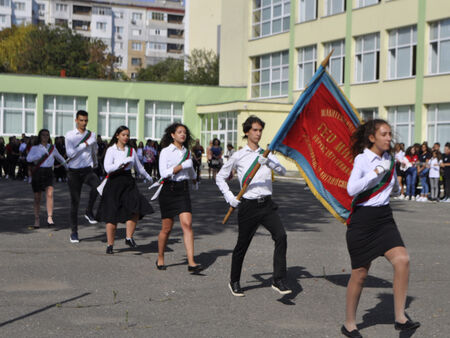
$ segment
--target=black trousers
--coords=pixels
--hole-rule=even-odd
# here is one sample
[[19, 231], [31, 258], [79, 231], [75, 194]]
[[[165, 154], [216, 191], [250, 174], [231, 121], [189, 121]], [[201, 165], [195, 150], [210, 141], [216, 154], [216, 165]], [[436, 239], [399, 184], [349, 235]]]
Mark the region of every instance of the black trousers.
[[277, 205], [273, 202], [269, 196], [263, 201], [242, 199], [238, 212], [238, 223], [239, 233], [237, 242], [232, 255], [232, 262], [230, 278], [230, 282], [235, 282], [240, 280], [243, 261], [248, 248], [257, 229], [260, 224], [264, 226], [270, 233], [275, 243], [273, 262], [273, 276], [274, 280], [282, 279], [286, 277], [286, 265], [287, 235], [277, 212]]
[[444, 194], [445, 196], [444, 197], [450, 198], [450, 175], [446, 175], [448, 176], [444, 176], [444, 185], [445, 191], [444, 189], [445, 194]]
[[97, 188], [100, 183], [99, 179], [90, 166], [85, 168], [75, 169], [69, 169], [68, 176], [68, 183], [70, 191], [71, 200], [70, 219], [70, 224], [72, 232], [78, 232], [78, 210], [83, 182], [91, 187], [88, 204], [86, 209], [86, 213], [93, 214], [93, 207], [98, 194]]

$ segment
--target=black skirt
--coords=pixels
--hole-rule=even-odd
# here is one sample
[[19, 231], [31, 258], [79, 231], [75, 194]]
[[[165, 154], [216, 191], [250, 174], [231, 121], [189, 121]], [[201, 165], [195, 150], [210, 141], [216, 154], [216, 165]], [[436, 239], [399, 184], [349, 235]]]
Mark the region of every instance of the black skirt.
[[142, 219], [144, 215], [154, 213], [153, 209], [144, 196], [140, 193], [130, 172], [129, 171], [109, 177], [104, 188], [96, 217], [97, 220], [112, 224], [123, 223], [133, 218], [134, 215], [138, 215], [138, 219]]
[[169, 218], [173, 218], [177, 215], [184, 212], [188, 212], [192, 213], [191, 203], [189, 189], [189, 185], [188, 180], [184, 180], [179, 182], [169, 180], [164, 182], [163, 186], [159, 195], [159, 201], [162, 219]]
[[367, 207], [363, 206], [357, 207], [351, 217], [350, 223], [348, 226], [346, 235], [347, 245], [351, 260], [352, 269], [360, 268], [367, 265], [376, 258], [383, 255], [389, 250], [395, 247], [404, 247], [404, 243], [401, 237], [396, 224], [393, 218], [392, 211], [389, 205], [377, 207]]
[[34, 193], [45, 191], [47, 187], [52, 186], [53, 186], [53, 171], [51, 167], [41, 167], [32, 173], [32, 189]]

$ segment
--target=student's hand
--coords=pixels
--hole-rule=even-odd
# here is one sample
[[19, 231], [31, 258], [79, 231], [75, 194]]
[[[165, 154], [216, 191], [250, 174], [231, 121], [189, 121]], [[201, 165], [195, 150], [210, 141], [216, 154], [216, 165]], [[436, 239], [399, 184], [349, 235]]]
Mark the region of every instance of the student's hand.
[[86, 142], [81, 143], [80, 145], [78, 145], [76, 149], [79, 151], [80, 151], [86, 148], [87, 146]]
[[193, 166], [193, 164], [192, 159], [188, 159], [184, 161], [181, 164], [181, 165], [183, 169], [192, 168]]
[[132, 162], [132, 160], [133, 160], [131, 156], [127, 157], [126, 157], [122, 164], [125, 166]]
[[147, 178], [146, 176], [146, 179], [151, 186], [153, 183], [153, 179], [149, 174]]
[[266, 164], [267, 164], [268, 160], [268, 158], [266, 157], [264, 157], [260, 155], [258, 157], [258, 163], [262, 166]]
[[230, 191], [228, 191], [224, 196], [226, 200], [230, 205], [231, 207], [236, 208], [238, 207], [241, 202], [242, 201], [237, 200], [233, 193]]

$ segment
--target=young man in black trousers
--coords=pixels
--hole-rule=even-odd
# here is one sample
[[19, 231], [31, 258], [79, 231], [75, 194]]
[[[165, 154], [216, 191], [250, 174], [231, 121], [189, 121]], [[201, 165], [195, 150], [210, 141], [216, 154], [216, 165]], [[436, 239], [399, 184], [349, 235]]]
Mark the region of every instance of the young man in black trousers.
[[88, 204], [85, 214], [85, 218], [92, 224], [98, 223], [94, 218], [93, 207], [98, 194], [97, 188], [100, 183], [99, 179], [92, 169], [95, 165], [94, 161], [96, 149], [96, 138], [95, 133], [87, 130], [88, 118], [88, 112], [81, 110], [76, 113], [76, 129], [67, 132], [65, 139], [66, 151], [69, 160], [67, 160], [69, 169], [68, 176], [68, 183], [70, 191], [71, 200], [70, 219], [71, 230], [70, 243], [79, 243], [78, 232], [78, 209], [81, 191], [83, 183], [88, 184], [91, 188]]
[[[268, 159], [262, 156], [263, 150], [259, 147], [259, 143], [265, 123], [256, 116], [250, 116], [243, 124], [243, 130], [248, 143], [244, 148], [234, 153], [223, 166], [216, 177], [216, 183], [223, 194], [226, 201], [234, 208], [239, 206], [238, 215], [238, 223], [239, 233], [237, 243], [233, 252], [229, 289], [234, 296], [244, 296], [240, 283], [241, 270], [244, 258], [251, 241], [259, 225], [263, 225], [270, 233], [275, 243], [273, 262], [273, 279], [272, 288], [282, 294], [288, 294], [292, 292], [286, 285], [286, 261], [287, 239], [286, 233], [277, 212], [277, 205], [271, 200], [272, 188], [271, 171], [274, 170], [277, 174], [284, 175], [286, 171], [274, 154], [269, 154]], [[233, 169], [237, 170], [238, 178], [242, 186], [257, 163], [262, 165], [252, 180], [241, 200], [237, 200], [230, 190], [226, 181]]]

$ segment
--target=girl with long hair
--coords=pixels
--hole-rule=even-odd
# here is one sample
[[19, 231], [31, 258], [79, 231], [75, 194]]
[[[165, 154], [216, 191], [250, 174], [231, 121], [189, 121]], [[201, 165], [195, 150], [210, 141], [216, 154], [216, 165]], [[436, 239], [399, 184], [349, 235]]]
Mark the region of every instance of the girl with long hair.
[[394, 271], [393, 290], [394, 296], [395, 330], [412, 330], [418, 328], [420, 324], [409, 319], [405, 313], [405, 305], [407, 293], [409, 274], [409, 256], [394, 220], [389, 203], [391, 191], [398, 194], [400, 190], [396, 175], [391, 145], [392, 137], [391, 128], [385, 120], [375, 119], [358, 127], [353, 136], [353, 153], [355, 157], [354, 164], [348, 183], [347, 188], [349, 195], [354, 197], [346, 235], [347, 245], [351, 260], [352, 270], [350, 279], [347, 286], [346, 307], [346, 320], [340, 331], [347, 337], [362, 337], [356, 326], [356, 312], [364, 282], [367, 277], [371, 262], [379, 256], [384, 256], [392, 264]]
[[40, 227], [40, 205], [42, 192], [45, 191], [47, 212], [47, 226], [49, 227], [54, 226], [53, 215], [53, 182], [54, 178], [53, 173], [53, 167], [55, 158], [66, 167], [65, 161], [56, 148], [52, 143], [48, 129], [41, 129], [39, 132], [34, 146], [32, 146], [26, 158], [27, 162], [31, 162], [35, 164], [31, 171], [32, 179], [31, 183], [34, 194], [34, 214], [35, 218], [34, 223], [34, 228], [36, 229]]
[[138, 190], [135, 180], [131, 174], [131, 168], [133, 167], [151, 183], [152, 179], [143, 167], [139, 160], [135, 149], [130, 144], [130, 132], [128, 127], [124, 126], [120, 126], [115, 132], [113, 137], [106, 152], [104, 162], [104, 168], [107, 174], [106, 183], [104, 187], [97, 216], [97, 220], [106, 222], [107, 247], [106, 254], [113, 254], [114, 238], [118, 223], [126, 223], [126, 235], [125, 244], [132, 248], [136, 248], [137, 245], [133, 238], [138, 220], [143, 218], [144, 215], [154, 213], [153, 209], [144, 196]]
[[163, 185], [159, 197], [159, 202], [161, 211], [162, 227], [158, 237], [158, 257], [156, 264], [158, 270], [165, 270], [164, 259], [164, 253], [169, 236], [174, 224], [174, 218], [178, 215], [183, 233], [184, 242], [188, 263], [188, 271], [195, 273], [200, 271], [204, 268], [195, 262], [194, 257], [194, 236], [192, 226], [192, 210], [189, 189], [189, 180], [195, 181], [196, 177], [191, 156], [189, 149], [192, 142], [190, 131], [186, 126], [180, 123], [173, 123], [167, 127], [161, 141], [162, 150], [160, 154], [159, 167]]
[[405, 159], [406, 174], [406, 184], [407, 188], [406, 191], [406, 195], [409, 196], [409, 200], [415, 200], [416, 185], [417, 177], [417, 168], [418, 156], [416, 152], [416, 147], [412, 146], [408, 148], [407, 147]]

